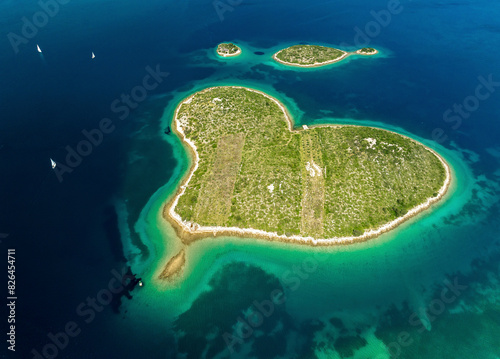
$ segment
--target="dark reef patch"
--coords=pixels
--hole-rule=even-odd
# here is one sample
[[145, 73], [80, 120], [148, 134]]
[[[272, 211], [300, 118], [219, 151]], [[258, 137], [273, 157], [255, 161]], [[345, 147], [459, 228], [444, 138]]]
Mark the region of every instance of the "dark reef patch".
[[[178, 339], [177, 344], [177, 353], [186, 355], [186, 358], [200, 358], [205, 351], [208, 357], [212, 357], [220, 353], [225, 357], [230, 357], [231, 353], [226, 342], [235, 344], [230, 346], [236, 353], [242, 346], [251, 345], [253, 353], [263, 358], [268, 357], [283, 356], [286, 352], [287, 335], [292, 322], [285, 310], [285, 304], [274, 305], [274, 310], [268, 315], [261, 315], [261, 319], [257, 320], [248, 314], [256, 311], [255, 303], [262, 303], [270, 299], [272, 292], [278, 290], [283, 290], [278, 279], [259, 268], [241, 263], [232, 263], [227, 265], [215, 274], [209, 283], [211, 289], [201, 294], [193, 303], [190, 309], [183, 313], [175, 320], [174, 330]], [[235, 329], [243, 323], [251, 323], [252, 328], [244, 324], [241, 333], [245, 333], [242, 338]], [[229, 335], [237, 337], [237, 340], [228, 339]]]
[[355, 351], [367, 345], [367, 340], [358, 335], [356, 336], [350, 336], [340, 337], [335, 341], [334, 346], [336, 351], [340, 354], [342, 358], [351, 357], [353, 356]]

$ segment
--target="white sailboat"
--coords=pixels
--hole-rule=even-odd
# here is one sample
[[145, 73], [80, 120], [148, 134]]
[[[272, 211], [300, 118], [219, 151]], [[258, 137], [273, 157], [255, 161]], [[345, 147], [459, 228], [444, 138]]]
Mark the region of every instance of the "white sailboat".
[[92, 59], [96, 58], [95, 57], [95, 55], [93, 51], [92, 53]]
[[57, 165], [55, 161], [53, 161], [50, 157], [51, 165], [52, 169], [56, 169], [55, 168]]
[[42, 51], [37, 43], [37, 51], [40, 53], [42, 53]]

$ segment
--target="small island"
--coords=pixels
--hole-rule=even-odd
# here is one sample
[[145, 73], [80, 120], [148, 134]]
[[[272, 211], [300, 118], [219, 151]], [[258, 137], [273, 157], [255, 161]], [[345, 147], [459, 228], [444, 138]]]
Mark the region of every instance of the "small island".
[[226, 57], [230, 57], [239, 55], [241, 53], [241, 49], [239, 47], [232, 43], [222, 43], [218, 45], [217, 49], [217, 53], [219, 56]]
[[305, 67], [318, 67], [338, 62], [352, 55], [374, 55], [379, 52], [373, 48], [363, 48], [354, 52], [348, 52], [330, 47], [314, 45], [293, 45], [293, 46], [280, 50], [273, 55], [274, 60], [282, 64], [290, 66]]
[[276, 99], [262, 92], [244, 87], [225, 86], [209, 88], [194, 94], [179, 104], [174, 115], [173, 130], [182, 140], [191, 155], [190, 170], [174, 195], [164, 207], [163, 214], [172, 224], [181, 239], [187, 244], [199, 238], [225, 235], [251, 237], [315, 245], [326, 245], [350, 243], [375, 237], [395, 227], [428, 207], [443, 197], [451, 181], [449, 166], [437, 153], [411, 138], [379, 128], [347, 125], [326, 125], [294, 127], [290, 116], [284, 106]]
[[374, 55], [378, 53], [378, 51], [376, 49], [372, 48], [363, 48], [361, 49], [356, 51], [357, 54], [364, 55]]

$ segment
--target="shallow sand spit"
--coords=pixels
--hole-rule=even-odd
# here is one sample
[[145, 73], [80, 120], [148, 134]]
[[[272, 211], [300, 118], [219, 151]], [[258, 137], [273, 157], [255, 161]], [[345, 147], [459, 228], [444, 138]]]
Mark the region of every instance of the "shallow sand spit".
[[185, 263], [185, 252], [183, 248], [179, 253], [171, 258], [164, 267], [162, 272], [161, 273], [158, 278], [161, 279], [170, 279], [176, 274], [180, 273]]
[[[279, 235], [275, 232], [270, 232], [249, 228], [227, 227], [207, 227], [185, 221], [174, 211], [179, 199], [183, 195], [188, 184], [198, 166], [199, 158], [195, 144], [185, 136], [177, 116], [182, 104], [189, 103], [196, 94], [193, 94], [178, 105], [175, 112], [173, 129], [180, 137], [185, 144], [192, 156], [193, 163], [189, 172], [182, 182], [174, 196], [163, 208], [163, 215], [172, 225], [183, 242], [187, 244], [195, 240], [207, 237], [224, 236], [251, 237], [275, 241], [290, 242], [315, 246], [322, 245], [329, 245], [348, 244], [365, 241], [378, 236], [396, 227], [429, 207], [444, 197], [451, 183], [451, 171], [449, 166], [443, 158], [433, 150], [424, 146], [429, 151], [433, 153], [441, 162], [445, 168], [446, 178], [436, 197], [430, 197], [424, 202], [408, 211], [405, 215], [398, 218], [375, 229], [370, 230], [359, 236], [320, 238], [305, 237], [298, 235]], [[307, 129], [294, 129], [292, 120], [284, 106], [276, 99], [260, 91], [244, 87], [230, 86], [234, 88], [243, 89], [261, 94], [276, 103], [284, 114], [287, 121], [289, 130], [293, 132], [303, 131]], [[322, 125], [320, 126], [341, 127], [345, 125]], [[203, 90], [210, 91], [214, 87]]]

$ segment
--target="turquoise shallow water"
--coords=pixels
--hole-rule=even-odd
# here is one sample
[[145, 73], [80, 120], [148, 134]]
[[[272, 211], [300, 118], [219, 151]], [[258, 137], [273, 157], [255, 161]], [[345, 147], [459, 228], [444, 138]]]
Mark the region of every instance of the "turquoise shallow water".
[[[233, 7], [220, 17], [211, 1], [72, 1], [60, 6], [60, 12], [15, 52], [6, 34], [22, 31], [23, 17], [30, 19], [41, 9], [38, 0], [2, 1], [0, 90], [0, 158], [3, 167], [0, 233], [10, 233], [0, 244], [18, 250], [18, 353], [23, 359], [50, 342], [48, 334], [62, 330], [68, 321], [75, 321], [83, 331], [57, 355], [62, 358], [327, 358], [500, 358], [499, 190], [500, 186], [499, 108], [500, 52], [498, 46], [500, 5], [490, 1], [401, 1], [402, 10], [377, 27], [375, 20], [390, 4], [386, 1], [351, 0], [327, 1], [221, 1]], [[455, 180], [447, 199], [380, 238], [351, 246], [316, 248], [238, 238], [206, 239], [186, 247], [188, 264], [179, 279], [163, 285], [154, 280], [164, 263], [183, 246], [159, 215], [162, 204], [173, 193], [189, 163], [178, 138], [163, 134], [179, 101], [196, 91], [216, 85], [248, 86], [271, 94], [286, 106], [297, 124], [342, 123], [382, 127], [413, 137], [442, 154], [453, 168]], [[367, 45], [381, 50], [375, 57], [350, 57], [345, 61], [320, 69], [291, 69], [271, 61], [274, 51], [300, 42], [334, 46], [350, 51]], [[129, 264], [146, 282], [118, 305], [107, 305], [88, 325], [75, 309], [106, 287], [113, 271]], [[82, 130], [94, 129], [103, 118], [110, 118], [117, 127], [60, 183], [49, 166], [49, 157], [64, 163], [68, 146], [75, 148], [83, 138]], [[121, 121], [110, 104], [142, 83], [148, 65], [170, 75]], [[222, 59], [215, 55], [216, 44], [232, 40], [244, 49], [241, 57]], [[262, 322], [254, 311], [278, 291], [283, 291], [287, 299], [272, 310], [264, 308]], [[492, 77], [490, 96], [474, 105], [475, 89]], [[465, 103], [475, 108], [459, 118], [446, 116], [447, 111]], [[372, 34], [360, 45], [355, 44], [359, 31]], [[36, 50], [36, 43], [43, 49], [43, 57]]]
[[[473, 240], [478, 224], [488, 219], [488, 211], [498, 203], [498, 183], [475, 173], [472, 168], [478, 156], [453, 144], [448, 148], [410, 133], [399, 126], [372, 120], [326, 117], [309, 120], [295, 100], [272, 87], [272, 75], [285, 70], [272, 65], [273, 71], [261, 73], [267, 82], [243, 79], [227, 80], [229, 72], [242, 73], [269, 61], [265, 56], [252, 54], [260, 49], [239, 42], [245, 55], [227, 59], [218, 59], [210, 49], [193, 58], [217, 69], [212, 80], [208, 79], [183, 92], [176, 94], [162, 115], [162, 128], [170, 123], [175, 107], [182, 99], [203, 88], [218, 85], [239, 85], [259, 89], [276, 97], [286, 105], [297, 125], [304, 124], [337, 123], [380, 127], [412, 137], [439, 152], [452, 167], [453, 183], [444, 200], [390, 232], [370, 241], [353, 245], [317, 248], [241, 238], [211, 238], [195, 242], [186, 248], [187, 264], [179, 279], [170, 284], [153, 284], [138, 295], [131, 307], [148, 305], [151, 309], [150, 320], [165, 324], [173, 319], [180, 331], [189, 327], [178, 326], [198, 318], [185, 318], [201, 304], [209, 311], [214, 304], [201, 293], [224, 291], [211, 282], [216, 278], [223, 278], [234, 263], [260, 268], [278, 280], [287, 298], [283, 306], [289, 323], [261, 333], [257, 337], [265, 336], [280, 328], [285, 341], [297, 336], [306, 343], [297, 353], [310, 350], [320, 357], [339, 357], [350, 354], [360, 358], [368, 357], [387, 358], [391, 356], [420, 357], [421, 338], [438, 330], [436, 336], [445, 335], [446, 327], [440, 325], [434, 330], [434, 313], [422, 310], [436, 299], [436, 290], [459, 278], [459, 287], [467, 275], [474, 276], [473, 258], [490, 256], [489, 250], [497, 241], [495, 228], [484, 232], [481, 244]], [[145, 272], [146, 279], [157, 276], [163, 264], [183, 247], [173, 230], [160, 216], [160, 209], [186, 171], [189, 162], [179, 140], [168, 136], [178, 162], [174, 177], [150, 199], [135, 227], [153, 255], [145, 262], [137, 261], [134, 269]], [[248, 293], [254, 274], [250, 273], [240, 279], [249, 283], [231, 298], [220, 298], [222, 302], [233, 303], [241, 298], [259, 298], [271, 295], [274, 286], [266, 293]], [[447, 304], [441, 321], [456, 321], [466, 310], [455, 308], [463, 303], [458, 298]], [[411, 334], [414, 346], [391, 345], [391, 339], [402, 332]], [[253, 346], [260, 347], [259, 339], [251, 337], [241, 345], [240, 356]], [[315, 330], [293, 333], [297, 326], [303, 326], [316, 322]], [[389, 315], [399, 318], [404, 330], [386, 320]], [[481, 301], [467, 283], [467, 296]], [[427, 357], [442, 357], [443, 351], [428, 351]], [[207, 332], [205, 345], [210, 348], [214, 340]], [[487, 332], [498, 333], [498, 327], [492, 322]], [[408, 323], [414, 311], [421, 322]], [[157, 316], [157, 306], [167, 308], [162, 316]], [[175, 318], [182, 312], [185, 321], [175, 322]], [[367, 65], [377, 58], [365, 58], [354, 61], [366, 61]], [[292, 356], [293, 350], [288, 347], [281, 352]], [[339, 318], [345, 328], [341, 329], [333, 318]], [[339, 70], [350, 63], [334, 65]], [[495, 346], [484, 351], [496, 353]], [[188, 331], [187, 341], [195, 341]], [[229, 353], [222, 347], [223, 356]], [[237, 315], [233, 323], [237, 329]], [[240, 308], [243, 314], [248, 308]], [[448, 313], [453, 307], [454, 315]]]

